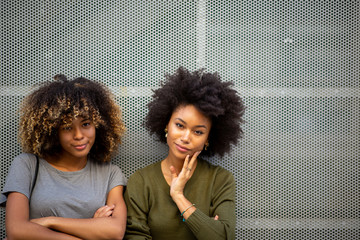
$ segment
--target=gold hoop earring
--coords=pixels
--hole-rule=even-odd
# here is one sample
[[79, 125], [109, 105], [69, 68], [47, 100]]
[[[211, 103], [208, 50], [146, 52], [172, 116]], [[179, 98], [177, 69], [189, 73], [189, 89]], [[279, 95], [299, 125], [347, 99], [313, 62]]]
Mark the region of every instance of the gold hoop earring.
[[204, 150], [207, 151], [209, 144], [207, 141], [205, 144], [205, 146]]
[[166, 127], [164, 131], [165, 131], [165, 137], [166, 139], [168, 135], [168, 131]]

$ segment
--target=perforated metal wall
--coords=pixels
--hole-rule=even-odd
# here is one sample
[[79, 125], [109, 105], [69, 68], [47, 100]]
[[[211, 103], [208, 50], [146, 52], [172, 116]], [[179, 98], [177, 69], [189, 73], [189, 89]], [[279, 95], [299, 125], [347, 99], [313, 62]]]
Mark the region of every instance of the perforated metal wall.
[[[172, 73], [180, 64], [191, 70], [205, 67], [209, 72], [218, 71], [223, 79], [234, 81], [247, 106], [244, 129], [245, 137], [230, 155], [221, 160], [216, 158], [212, 161], [232, 171], [237, 181], [237, 239], [360, 239], [360, 184], [359, 179], [360, 163], [360, 40], [359, 1], [204, 1], [141, 1], [137, 0], [91, 1], [71, 1], [1, 0], [1, 114], [0, 118], [1, 184], [2, 189], [11, 160], [21, 151], [16, 139], [18, 118], [17, 111], [19, 102], [31, 89], [32, 85], [49, 79], [60, 72], [71, 78], [81, 76], [102, 81], [111, 88], [122, 108], [128, 130], [119, 154], [114, 160], [128, 176], [138, 169], [163, 158], [167, 148], [153, 140], [141, 125], [147, 110], [146, 105], [151, 98], [151, 89], [156, 88], [166, 72]], [[5, 238], [4, 213], [1, 209], [1, 237]]]

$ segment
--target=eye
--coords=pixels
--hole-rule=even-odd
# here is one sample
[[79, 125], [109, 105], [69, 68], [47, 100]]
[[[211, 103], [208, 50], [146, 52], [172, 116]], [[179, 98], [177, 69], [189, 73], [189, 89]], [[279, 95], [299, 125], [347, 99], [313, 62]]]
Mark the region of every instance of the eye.
[[86, 122], [82, 124], [84, 125], [82, 126], [87, 127], [91, 125], [91, 123], [90, 122]]
[[62, 129], [63, 131], [67, 131], [71, 130], [71, 127], [69, 126], [63, 126]]
[[181, 128], [185, 127], [180, 123], [176, 123], [176, 126], [180, 128]]
[[205, 133], [199, 130], [196, 130], [195, 133], [197, 135], [201, 135]]

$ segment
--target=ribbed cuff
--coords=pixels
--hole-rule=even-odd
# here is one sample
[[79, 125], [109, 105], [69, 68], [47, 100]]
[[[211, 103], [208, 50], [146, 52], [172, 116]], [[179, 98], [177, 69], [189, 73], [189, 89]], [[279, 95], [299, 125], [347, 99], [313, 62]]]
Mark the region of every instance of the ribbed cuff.
[[198, 209], [197, 209], [187, 218], [186, 222], [185, 222], [190, 229], [194, 234], [197, 234], [200, 230], [201, 226], [208, 221], [209, 221], [209, 217], [203, 213], [203, 212]]

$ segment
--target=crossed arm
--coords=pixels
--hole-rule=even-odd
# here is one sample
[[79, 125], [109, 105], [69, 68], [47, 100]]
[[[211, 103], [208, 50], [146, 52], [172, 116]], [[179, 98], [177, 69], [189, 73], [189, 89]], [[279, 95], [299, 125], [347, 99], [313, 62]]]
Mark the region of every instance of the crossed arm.
[[126, 208], [123, 197], [123, 186], [117, 186], [110, 191], [107, 198], [107, 207], [102, 207], [95, 213], [94, 218], [84, 219], [77, 219], [57, 217], [47, 217], [29, 220], [29, 205], [28, 198], [21, 193], [13, 192], [8, 195], [6, 210], [6, 217], [5, 217], [8, 240], [17, 239], [55, 239], [53, 240], [62, 239], [122, 239], [125, 233], [126, 221]]

